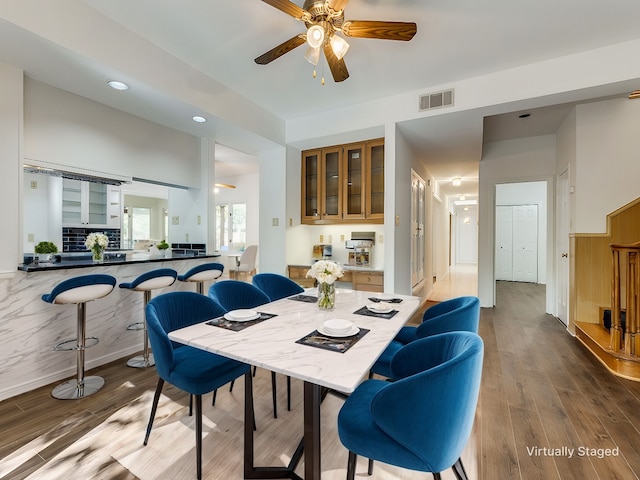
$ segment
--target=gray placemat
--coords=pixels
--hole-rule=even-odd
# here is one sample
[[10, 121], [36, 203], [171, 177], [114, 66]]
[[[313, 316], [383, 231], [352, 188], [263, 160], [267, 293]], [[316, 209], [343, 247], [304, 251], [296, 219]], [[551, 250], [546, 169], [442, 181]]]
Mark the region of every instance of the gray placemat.
[[288, 299], [298, 301], [309, 303], [316, 303], [319, 299], [315, 296], [301, 294], [290, 297], [288, 297]]
[[348, 337], [332, 337], [322, 334], [316, 330], [296, 341], [296, 343], [310, 346], [329, 350], [341, 353], [345, 352], [360, 340], [364, 336], [371, 330], [360, 328], [359, 332], [355, 335]]
[[240, 322], [227, 320], [224, 316], [216, 318], [212, 320], [206, 322], [206, 324], [238, 332], [253, 325], [255, 325], [278, 315], [261, 312], [257, 312], [261, 315], [259, 317], [253, 320]]
[[398, 313], [398, 310], [392, 310], [391, 312], [383, 313], [377, 313], [370, 310], [365, 306], [352, 313], [356, 314], [380, 318], [390, 319]]

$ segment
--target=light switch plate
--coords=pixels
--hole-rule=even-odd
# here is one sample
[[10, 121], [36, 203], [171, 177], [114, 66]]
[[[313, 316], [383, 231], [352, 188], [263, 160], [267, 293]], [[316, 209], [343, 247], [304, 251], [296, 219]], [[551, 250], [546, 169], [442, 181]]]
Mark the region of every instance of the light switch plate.
[[172, 225], [179, 225], [179, 216], [173, 216], [172, 219]]

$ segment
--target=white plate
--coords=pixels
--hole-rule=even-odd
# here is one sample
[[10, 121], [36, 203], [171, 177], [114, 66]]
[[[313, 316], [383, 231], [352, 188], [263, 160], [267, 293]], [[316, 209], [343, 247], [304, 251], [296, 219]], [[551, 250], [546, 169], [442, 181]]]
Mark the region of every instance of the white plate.
[[385, 303], [373, 303], [375, 304], [371, 304], [367, 305], [367, 309], [372, 312], [375, 313], [381, 313], [379, 314], [390, 313], [393, 309], [394, 308], [390, 305]]
[[261, 315], [257, 311], [253, 310], [243, 309], [237, 309], [239, 310], [234, 310], [227, 312], [224, 316], [227, 320], [239, 322], [253, 320], [259, 317]]
[[354, 325], [352, 321], [341, 319], [331, 319], [324, 322], [322, 327], [326, 333], [337, 334], [344, 334], [350, 332], [353, 328]]
[[323, 335], [330, 337], [334, 337], [339, 338], [344, 337], [348, 337], [356, 335], [360, 330], [357, 326], [353, 326], [351, 330], [347, 332], [339, 334], [327, 332], [323, 327], [320, 327], [316, 330]]
[[392, 300], [396, 297], [394, 295], [382, 294], [381, 294], [376, 297], [377, 298], [381, 301], [387, 301]]

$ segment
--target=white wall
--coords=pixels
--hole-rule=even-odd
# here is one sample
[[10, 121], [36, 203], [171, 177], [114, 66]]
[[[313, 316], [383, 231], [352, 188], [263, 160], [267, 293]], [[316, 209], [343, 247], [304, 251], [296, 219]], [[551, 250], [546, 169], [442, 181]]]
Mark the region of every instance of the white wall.
[[80, 168], [150, 180], [188, 187], [200, 188], [200, 140], [196, 137], [173, 130], [36, 81], [25, 77], [24, 108], [24, 156], [31, 159]]
[[456, 263], [469, 264], [475, 264], [478, 260], [478, 210], [477, 205], [466, 205], [468, 206], [457, 205], [454, 209], [455, 213]]
[[578, 159], [574, 177], [575, 181], [575, 232], [584, 233], [604, 233], [606, 229], [606, 215], [634, 200], [640, 196], [638, 181], [640, 177], [640, 150], [638, 139], [640, 128], [640, 100], [630, 100], [623, 98], [580, 105], [576, 107], [577, 153]]
[[23, 95], [22, 70], [0, 63], [0, 83], [2, 87], [0, 91], [0, 172], [0, 205], [4, 206], [3, 219], [3, 233], [0, 251], [0, 274], [15, 272], [20, 253], [21, 239], [20, 235], [22, 222], [21, 214], [22, 210], [20, 191], [22, 182], [21, 151], [23, 138], [22, 133], [22, 126], [23, 108], [22, 101]]
[[542, 284], [546, 283], [547, 271], [547, 220], [548, 216], [547, 187], [547, 182], [527, 182], [523, 183], [518, 183], [502, 184], [496, 185], [496, 205], [537, 205], [538, 209], [538, 263], [537, 267], [538, 275], [538, 283]]
[[[554, 181], [556, 170], [556, 135], [543, 136], [496, 142], [485, 143], [483, 156], [480, 166], [479, 199], [478, 282], [478, 293], [483, 307], [493, 307], [495, 303], [495, 278], [494, 261], [495, 239], [495, 188], [497, 184], [536, 181], [548, 181], [547, 196], [548, 215], [553, 216], [555, 190]], [[555, 308], [555, 282], [547, 277], [547, 311], [552, 313]], [[553, 251], [554, 237], [554, 230], [548, 225], [547, 251]], [[547, 272], [553, 271], [553, 257], [547, 255]]]

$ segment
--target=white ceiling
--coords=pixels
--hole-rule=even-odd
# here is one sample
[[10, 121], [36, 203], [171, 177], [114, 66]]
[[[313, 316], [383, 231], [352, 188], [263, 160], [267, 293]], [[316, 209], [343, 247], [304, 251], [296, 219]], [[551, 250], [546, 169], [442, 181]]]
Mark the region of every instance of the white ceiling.
[[[263, 67], [254, 63], [253, 59], [280, 43], [304, 31], [304, 24], [259, 0], [60, 0], [33, 0], [3, 5], [0, 14], [0, 62], [20, 66], [29, 77], [194, 135], [232, 138], [238, 127], [206, 111], [197, 112], [197, 102], [185, 101], [181, 85], [165, 85], [161, 91], [145, 79], [145, 66], [165, 61], [168, 69], [183, 65], [185, 81], [227, 100], [229, 96], [247, 99], [285, 121], [408, 92], [430, 91], [430, 87], [639, 38], [640, 1], [635, 0], [538, 0], [534, 2], [507, 0], [350, 0], [345, 9], [345, 19], [364, 20], [414, 21], [419, 28], [411, 42], [348, 38], [351, 47], [345, 58], [351, 78], [336, 84], [325, 66], [326, 85], [312, 78], [313, 67], [304, 59], [304, 45]], [[537, 105], [512, 105], [490, 112], [484, 111], [444, 114], [404, 122], [398, 127], [416, 151], [429, 160], [433, 176], [444, 181], [457, 175], [476, 182], [483, 141], [551, 133], [566, 113], [565, 109], [538, 110], [524, 122], [513, 121], [512, 111], [520, 112]], [[116, 76], [134, 85], [124, 96], [105, 88], [104, 80]], [[247, 138], [240, 149], [249, 154], [265, 147], [261, 139]], [[206, 126], [196, 125], [189, 120], [194, 113], [204, 113], [211, 119]], [[624, 94], [625, 85], [591, 96]], [[226, 165], [234, 164], [232, 151], [224, 150]], [[247, 165], [251, 156], [244, 155], [237, 162]]]

